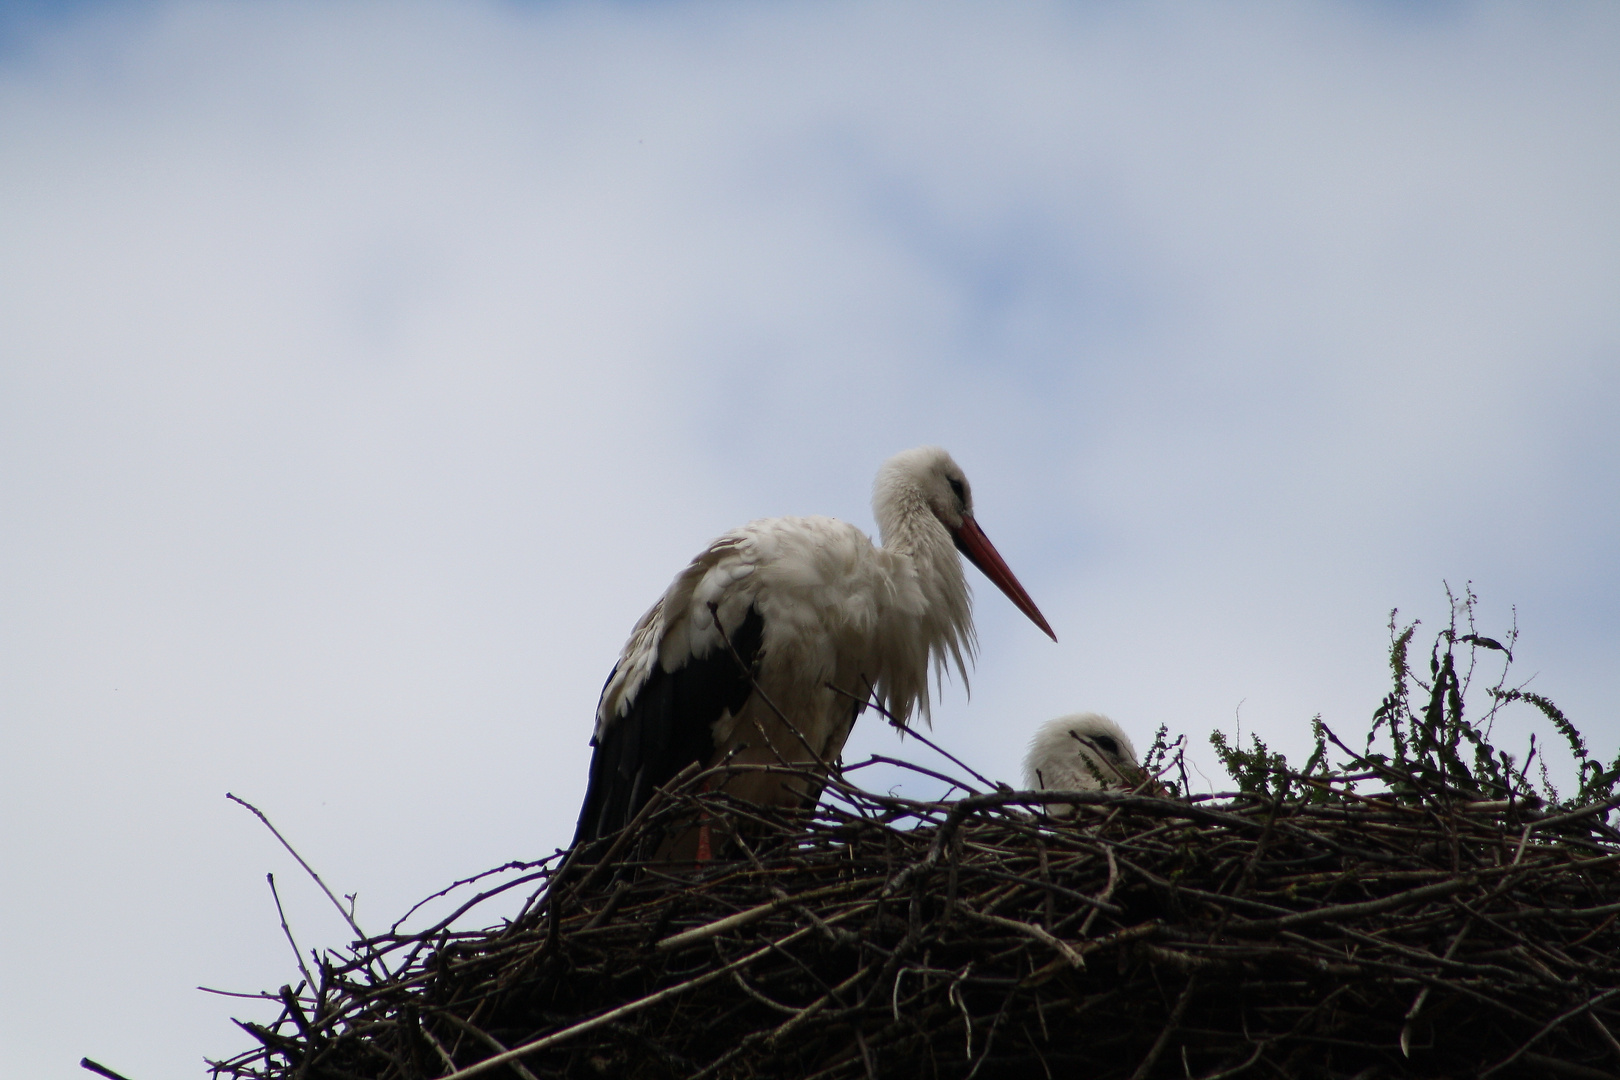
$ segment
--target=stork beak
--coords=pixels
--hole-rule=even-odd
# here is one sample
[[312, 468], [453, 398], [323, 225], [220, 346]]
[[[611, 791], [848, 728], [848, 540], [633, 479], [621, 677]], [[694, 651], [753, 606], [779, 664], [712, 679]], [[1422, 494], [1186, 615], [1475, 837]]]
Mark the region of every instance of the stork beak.
[[973, 517], [964, 515], [961, 526], [952, 533], [957, 549], [1003, 592], [1015, 605], [1055, 642], [1056, 636], [1039, 610]]

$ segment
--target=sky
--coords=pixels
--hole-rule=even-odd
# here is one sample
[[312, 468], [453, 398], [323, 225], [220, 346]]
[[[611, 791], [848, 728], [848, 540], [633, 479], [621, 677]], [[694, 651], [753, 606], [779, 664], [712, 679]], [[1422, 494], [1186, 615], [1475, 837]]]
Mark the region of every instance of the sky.
[[[979, 519], [1058, 632], [1055, 646], [980, 578], [972, 696], [956, 681], [937, 698], [932, 735], [983, 773], [1012, 780], [1036, 725], [1070, 710], [1106, 711], [1145, 745], [1159, 724], [1188, 737], [1196, 787], [1226, 790], [1208, 732], [1253, 732], [1293, 756], [1307, 753], [1310, 717], [1359, 734], [1386, 687], [1389, 612], [1443, 626], [1447, 585], [1478, 592], [1481, 632], [1521, 631], [1513, 677], [1557, 701], [1607, 758], [1620, 742], [1620, 8], [1610, 4], [1332, 3], [288, 3], [0, 4], [0, 972], [0, 1073], [66, 1079], [85, 1054], [137, 1080], [190, 1075], [248, 1045], [229, 1019], [269, 1010], [195, 989], [273, 990], [297, 976], [264, 876], [273, 873], [302, 948], [341, 947], [349, 932], [275, 839], [225, 792], [256, 803], [374, 932], [450, 880], [565, 844], [582, 794], [594, 701], [630, 626], [710, 538], [756, 516], [827, 513], [871, 530], [870, 480], [891, 452], [927, 442], [947, 446], [973, 481]], [[863, 722], [845, 757], [927, 751]]]

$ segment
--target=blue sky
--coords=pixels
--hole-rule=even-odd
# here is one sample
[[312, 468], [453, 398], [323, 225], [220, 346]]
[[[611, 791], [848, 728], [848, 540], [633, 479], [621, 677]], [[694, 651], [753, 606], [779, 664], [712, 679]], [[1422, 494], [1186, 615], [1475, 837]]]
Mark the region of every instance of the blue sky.
[[[1051, 645], [990, 587], [977, 588], [981, 654], [970, 697], [948, 688], [933, 734], [986, 773], [1012, 778], [1036, 724], [1076, 708], [1106, 711], [1144, 741], [1160, 722], [1186, 735], [1214, 787], [1208, 731], [1236, 723], [1297, 754], [1313, 714], [1358, 731], [1383, 691], [1388, 609], [1440, 623], [1446, 581], [1479, 591], [1486, 633], [1520, 625], [1519, 666], [1611, 756], [1620, 742], [1620, 424], [1620, 10], [1610, 5], [1374, 5], [374, 4], [87, 3], [7, 8], [0, 29], [0, 716], [4, 725], [0, 1053], [21, 1076], [74, 1076], [85, 1053], [137, 1079], [187, 1073], [242, 1046], [238, 1005], [192, 988], [277, 988], [293, 971], [262, 876], [274, 870], [303, 944], [341, 944], [347, 932], [227, 789], [258, 803], [374, 927], [451, 879], [564, 842], [579, 802], [594, 698], [630, 625], [703, 542], [753, 516], [826, 512], [870, 528], [870, 478], [890, 452], [928, 441], [948, 446], [973, 479], [982, 522], [1059, 633]], [[849, 753], [897, 750], [893, 734], [865, 725]]]

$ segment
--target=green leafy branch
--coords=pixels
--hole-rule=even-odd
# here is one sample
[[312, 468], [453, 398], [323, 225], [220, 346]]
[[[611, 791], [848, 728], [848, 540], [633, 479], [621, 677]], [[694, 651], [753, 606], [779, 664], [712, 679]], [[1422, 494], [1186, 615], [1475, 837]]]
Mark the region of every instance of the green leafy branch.
[[[1607, 766], [1592, 757], [1578, 729], [1548, 697], [1506, 684], [1518, 635], [1516, 622], [1501, 639], [1481, 635], [1474, 621], [1478, 599], [1469, 585], [1459, 597], [1447, 587], [1451, 618], [1432, 643], [1425, 677], [1413, 668], [1413, 644], [1418, 622], [1401, 626], [1396, 610], [1391, 612], [1389, 662], [1392, 684], [1373, 714], [1362, 751], [1348, 748], [1318, 717], [1313, 719], [1314, 751], [1303, 769], [1296, 770], [1252, 732], [1248, 749], [1241, 745], [1241, 730], [1231, 742], [1218, 730], [1209, 737], [1217, 755], [1241, 791], [1283, 801], [1297, 791], [1303, 800], [1316, 803], [1347, 795], [1355, 781], [1380, 778], [1397, 798], [1413, 802], [1507, 800], [1569, 808], [1610, 799], [1620, 783], [1620, 756]], [[1565, 738], [1576, 765], [1579, 788], [1571, 800], [1561, 801], [1548, 775], [1544, 754], [1540, 766], [1540, 792], [1528, 773], [1539, 752], [1533, 734], [1523, 761], [1491, 744], [1493, 724], [1502, 707], [1521, 702], [1531, 705]], [[1493, 654], [1503, 661], [1496, 682], [1485, 691], [1490, 704], [1477, 722], [1468, 717], [1471, 687], [1481, 664]], [[1328, 761], [1328, 741], [1348, 755], [1348, 761], [1336, 767]]]

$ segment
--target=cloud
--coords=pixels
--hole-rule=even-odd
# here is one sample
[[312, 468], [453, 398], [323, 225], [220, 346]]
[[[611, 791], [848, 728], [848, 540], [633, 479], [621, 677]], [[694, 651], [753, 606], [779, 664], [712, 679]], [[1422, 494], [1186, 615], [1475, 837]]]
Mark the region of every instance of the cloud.
[[[228, 788], [262, 805], [373, 927], [452, 878], [565, 841], [580, 794], [594, 697], [630, 624], [704, 540], [752, 516], [821, 511], [867, 525], [870, 476], [893, 449], [940, 441], [970, 470], [985, 525], [1060, 633], [1053, 647], [992, 589], [978, 588], [982, 652], [971, 701], [952, 690], [936, 711], [935, 735], [991, 775], [1014, 776], [1024, 740], [1043, 718], [1096, 707], [1146, 737], [1162, 721], [1194, 740], [1234, 720], [1297, 753], [1311, 714], [1356, 726], [1381, 695], [1387, 609], [1443, 619], [1440, 580], [1478, 582], [1490, 631], [1519, 611], [1524, 669], [1605, 747], [1620, 742], [1615, 499], [1620, 127], [1615, 12], [1601, 5], [1190, 7], [891, 5], [282, 5], [84, 4], [5, 23], [0, 64], [0, 590], [0, 703], [10, 747], [0, 780], [16, 886], [5, 898], [8, 963], [0, 1031], [30, 1075], [66, 1075], [84, 1052], [134, 1076], [174, 1073], [243, 1044], [225, 1017], [250, 1008], [189, 989], [277, 987], [292, 971], [261, 878], [273, 869], [304, 946], [342, 943], [348, 932], [254, 821], [221, 798]], [[851, 750], [896, 749], [893, 734], [864, 724]]]

